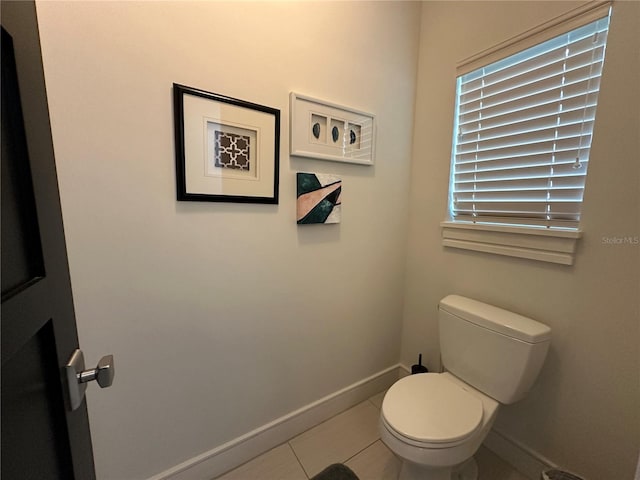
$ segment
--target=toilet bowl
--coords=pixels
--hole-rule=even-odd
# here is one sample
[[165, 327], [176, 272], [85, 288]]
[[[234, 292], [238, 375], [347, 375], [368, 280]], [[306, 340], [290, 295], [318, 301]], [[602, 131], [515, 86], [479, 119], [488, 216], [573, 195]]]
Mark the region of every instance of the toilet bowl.
[[[404, 461], [400, 479], [405, 480], [417, 479], [426, 480], [451, 479], [456, 468], [466, 463], [478, 449], [494, 422], [499, 405], [497, 401], [466, 384], [449, 373], [424, 373], [406, 377], [395, 383], [387, 392], [383, 401], [380, 419], [381, 439], [394, 453]], [[465, 468], [474, 469], [472, 463]]]
[[477, 480], [477, 468], [472, 458], [491, 428], [501, 404], [510, 404], [524, 398], [536, 379], [545, 359], [550, 343], [550, 328], [534, 320], [478, 301], [455, 295], [449, 295], [440, 301], [438, 318], [441, 355], [445, 373], [422, 373], [405, 377], [397, 382], [387, 391], [382, 404], [379, 424], [381, 439], [402, 461], [399, 480]]

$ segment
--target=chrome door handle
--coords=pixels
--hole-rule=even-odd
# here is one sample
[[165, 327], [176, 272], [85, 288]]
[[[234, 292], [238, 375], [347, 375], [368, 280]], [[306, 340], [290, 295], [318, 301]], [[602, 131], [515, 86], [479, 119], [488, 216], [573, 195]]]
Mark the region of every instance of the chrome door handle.
[[101, 388], [105, 388], [112, 385], [115, 372], [113, 360], [113, 355], [108, 355], [102, 357], [95, 369], [84, 370], [77, 374], [78, 383], [86, 383], [95, 379]]
[[81, 405], [89, 381], [96, 380], [101, 389], [111, 386], [115, 375], [115, 371], [113, 355], [109, 355], [103, 356], [94, 369], [85, 370], [84, 356], [82, 350], [76, 349], [72, 355], [65, 369], [69, 398], [69, 405], [72, 411], [76, 409]]

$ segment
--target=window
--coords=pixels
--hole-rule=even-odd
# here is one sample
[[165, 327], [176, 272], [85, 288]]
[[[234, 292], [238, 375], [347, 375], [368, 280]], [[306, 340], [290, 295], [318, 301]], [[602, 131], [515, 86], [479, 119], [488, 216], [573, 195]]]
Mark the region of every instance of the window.
[[[547, 244], [549, 236], [575, 240], [579, 236], [578, 229], [607, 37], [610, 11], [608, 5], [603, 17], [458, 76], [450, 189], [450, 208], [451, 222], [445, 222], [445, 245], [466, 248], [459, 242], [486, 243], [490, 237], [471, 239], [474, 234], [455, 232], [455, 228], [483, 229], [512, 236], [524, 226], [542, 242]], [[507, 245], [512, 249], [505, 254], [512, 255], [525, 247], [520, 239]], [[501, 241], [489, 241], [490, 247], [472, 248], [476, 250], [493, 251]]]

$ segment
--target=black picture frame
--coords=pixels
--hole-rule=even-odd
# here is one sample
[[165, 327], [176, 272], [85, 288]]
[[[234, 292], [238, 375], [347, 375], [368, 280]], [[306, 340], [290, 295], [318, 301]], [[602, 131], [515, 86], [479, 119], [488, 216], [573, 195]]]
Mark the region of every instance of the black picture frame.
[[194, 201], [278, 204], [279, 188], [280, 110], [219, 94], [173, 83], [177, 201]]

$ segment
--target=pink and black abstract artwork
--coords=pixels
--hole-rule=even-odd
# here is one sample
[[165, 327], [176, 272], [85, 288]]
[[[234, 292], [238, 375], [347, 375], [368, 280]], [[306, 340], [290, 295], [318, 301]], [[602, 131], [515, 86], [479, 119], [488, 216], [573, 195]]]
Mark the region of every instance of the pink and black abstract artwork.
[[297, 173], [297, 224], [319, 224], [340, 223], [341, 213], [341, 190], [342, 184], [340, 178], [334, 175], [326, 174], [302, 173]]

